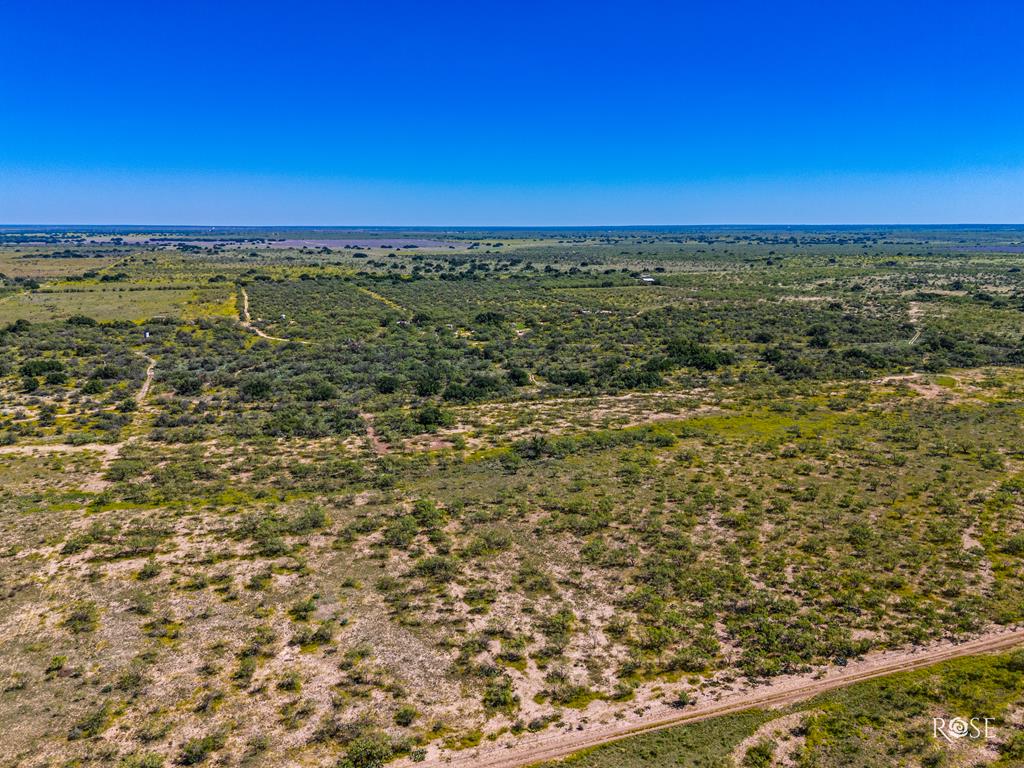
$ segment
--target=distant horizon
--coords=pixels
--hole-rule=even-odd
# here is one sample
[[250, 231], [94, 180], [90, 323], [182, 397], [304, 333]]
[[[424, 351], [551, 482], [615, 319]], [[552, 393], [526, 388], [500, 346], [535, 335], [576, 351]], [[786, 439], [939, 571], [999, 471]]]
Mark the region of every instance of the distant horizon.
[[1024, 228], [1024, 222], [875, 222], [841, 223], [790, 222], [782, 223], [735, 222], [668, 224], [507, 224], [432, 224], [428, 225], [406, 224], [373, 225], [359, 224], [199, 224], [177, 223], [49, 223], [30, 222], [26, 223], [0, 223], [0, 230], [18, 230], [28, 228], [63, 230], [75, 228], [119, 230], [123, 229], [150, 230], [178, 229], [183, 230], [320, 230], [387, 231], [477, 231], [500, 230], [512, 231], [613, 230], [734, 229], [850, 229], [875, 228], [996, 229], [1009, 229]]

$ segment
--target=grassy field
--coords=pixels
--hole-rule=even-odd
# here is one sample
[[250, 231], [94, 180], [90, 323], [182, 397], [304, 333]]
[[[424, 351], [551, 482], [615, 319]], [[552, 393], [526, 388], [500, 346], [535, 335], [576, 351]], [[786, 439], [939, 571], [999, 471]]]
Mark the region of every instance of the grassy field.
[[58, 286], [51, 289], [13, 294], [0, 298], [0, 323], [10, 323], [23, 319], [33, 322], [64, 320], [76, 316], [87, 316], [98, 321], [128, 320], [136, 323], [158, 317], [180, 317], [193, 319], [206, 316], [231, 316], [235, 314], [233, 296], [226, 289], [157, 287], [153, 288], [143, 285], [126, 285], [115, 288]]

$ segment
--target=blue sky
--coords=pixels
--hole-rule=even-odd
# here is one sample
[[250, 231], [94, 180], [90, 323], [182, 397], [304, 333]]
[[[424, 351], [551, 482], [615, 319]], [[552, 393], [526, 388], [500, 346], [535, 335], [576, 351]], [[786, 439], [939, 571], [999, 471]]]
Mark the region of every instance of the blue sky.
[[1024, 222], [1024, 9], [1014, 2], [733, 2], [442, 2], [234, 3], [0, 2], [0, 223], [385, 224], [425, 225], [942, 222]]

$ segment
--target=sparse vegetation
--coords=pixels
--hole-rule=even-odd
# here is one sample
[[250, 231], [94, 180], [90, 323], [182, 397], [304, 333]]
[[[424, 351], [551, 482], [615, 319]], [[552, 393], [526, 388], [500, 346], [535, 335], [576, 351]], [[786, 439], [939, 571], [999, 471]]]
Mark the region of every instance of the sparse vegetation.
[[[101, 245], [64, 232], [45, 245], [0, 241], [1, 292], [0, 311], [0, 615], [4, 628], [0, 762], [41, 748], [52, 762], [147, 768], [158, 765], [320, 763], [365, 768], [398, 759], [426, 762], [455, 751], [502, 749], [525, 733], [588, 730], [598, 709], [626, 722], [654, 706], [690, 712], [728, 691], [941, 640], [958, 640], [1024, 621], [1024, 467], [1020, 447], [1024, 385], [1024, 286], [1015, 229], [913, 230], [724, 230], [448, 233], [441, 248], [276, 247], [246, 231]], [[1005, 723], [1020, 721], [1019, 658], [973, 660], [809, 702], [792, 746], [794, 766], [944, 764], [920, 729], [932, 709], [994, 703]], [[568, 764], [623, 767], [662, 758], [683, 765], [771, 765], [767, 738], [732, 756], [773, 714], [751, 712], [596, 750]], [[1009, 725], [989, 764], [1013, 765], [1022, 740]]]

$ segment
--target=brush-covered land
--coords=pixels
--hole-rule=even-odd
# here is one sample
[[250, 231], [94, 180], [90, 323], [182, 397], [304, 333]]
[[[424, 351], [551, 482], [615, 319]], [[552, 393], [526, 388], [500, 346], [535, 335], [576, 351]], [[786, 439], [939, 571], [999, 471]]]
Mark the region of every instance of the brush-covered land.
[[[444, 231], [0, 229], [0, 766], [310, 765], [355, 768], [435, 762], [467, 750], [505, 749], [538, 734], [631, 720], [659, 707], [685, 708], [782, 678], [1015, 627], [1024, 619], [1024, 229], [907, 227]], [[1020, 656], [1008, 653], [832, 693], [780, 715], [756, 711], [605, 747], [575, 759], [577, 765], [1010, 766], [1024, 761], [1024, 702]], [[977, 750], [933, 738], [931, 716], [998, 716], [998, 735]]]

